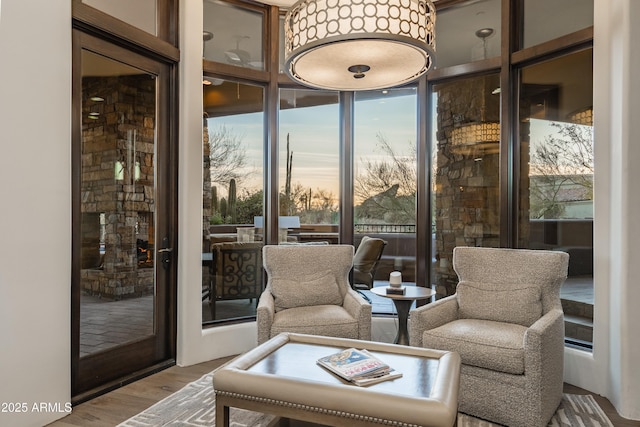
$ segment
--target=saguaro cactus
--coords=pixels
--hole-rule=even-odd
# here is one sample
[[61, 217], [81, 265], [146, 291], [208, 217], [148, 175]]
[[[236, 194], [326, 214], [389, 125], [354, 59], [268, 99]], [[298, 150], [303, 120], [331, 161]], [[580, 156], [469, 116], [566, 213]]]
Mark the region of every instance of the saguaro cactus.
[[286, 166], [285, 193], [285, 197], [286, 209], [287, 215], [293, 215], [293, 207], [294, 205], [291, 196], [291, 186], [292, 166], [292, 162], [293, 154], [290, 150], [290, 136], [291, 135], [287, 134], [286, 153], [287, 151]]
[[211, 211], [212, 215], [216, 213], [219, 213], [219, 202], [217, 194], [217, 187], [215, 186], [211, 186]]
[[236, 183], [235, 179], [231, 179], [229, 184], [228, 207], [228, 214], [230, 217], [230, 222], [234, 224], [237, 222], [237, 204], [236, 187]]
[[226, 222], [227, 214], [228, 216], [228, 210], [227, 201], [224, 197], [220, 199], [220, 205], [219, 203], [220, 210], [220, 214], [223, 220], [223, 222]]

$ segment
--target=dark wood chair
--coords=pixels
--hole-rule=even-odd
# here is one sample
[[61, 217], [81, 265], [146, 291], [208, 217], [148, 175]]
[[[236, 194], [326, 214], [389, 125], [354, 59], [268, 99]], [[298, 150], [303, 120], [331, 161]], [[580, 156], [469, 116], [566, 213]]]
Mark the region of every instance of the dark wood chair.
[[211, 244], [211, 251], [212, 255], [210, 288], [209, 293], [212, 319], [215, 319], [216, 310], [215, 306], [218, 301], [226, 300], [249, 299], [249, 300], [258, 299], [263, 289], [262, 242], [222, 242]]

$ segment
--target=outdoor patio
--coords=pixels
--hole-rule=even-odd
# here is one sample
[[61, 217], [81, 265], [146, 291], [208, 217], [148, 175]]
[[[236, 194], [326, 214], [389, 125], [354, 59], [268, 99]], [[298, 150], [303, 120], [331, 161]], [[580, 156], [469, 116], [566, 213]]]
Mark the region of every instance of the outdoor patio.
[[[153, 333], [153, 295], [143, 297], [117, 301], [111, 301], [90, 296], [83, 296], [81, 308], [80, 346], [80, 357], [144, 337]], [[593, 305], [593, 285], [592, 278], [578, 278], [568, 278], [561, 290], [561, 298], [566, 300]], [[217, 301], [216, 312], [217, 319], [228, 319], [255, 315], [256, 301], [243, 300]], [[391, 300], [374, 294], [370, 291], [362, 291], [371, 299], [373, 315], [395, 315], [395, 308]], [[204, 317], [203, 321], [212, 320], [206, 317], [210, 312], [207, 300], [202, 303]], [[373, 286], [386, 286], [386, 282], [376, 281]]]

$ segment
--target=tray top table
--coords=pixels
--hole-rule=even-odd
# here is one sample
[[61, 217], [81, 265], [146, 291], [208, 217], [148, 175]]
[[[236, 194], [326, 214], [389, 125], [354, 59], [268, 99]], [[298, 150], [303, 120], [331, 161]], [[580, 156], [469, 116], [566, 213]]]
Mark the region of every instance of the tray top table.
[[427, 299], [432, 297], [436, 293], [432, 289], [424, 287], [410, 286], [403, 286], [405, 290], [405, 294], [386, 294], [386, 287], [375, 287], [369, 290], [379, 296], [392, 299], [398, 314], [398, 331], [394, 343], [409, 346], [408, 320], [410, 309], [414, 301]]
[[[400, 427], [440, 427], [456, 425], [460, 359], [458, 353], [358, 340], [288, 333], [282, 333], [225, 365], [213, 373], [213, 383], [216, 396], [216, 425], [229, 427], [229, 407], [236, 407], [283, 417], [334, 426], [350, 426], [394, 425]], [[361, 387], [348, 383], [316, 364], [316, 359], [351, 347], [366, 349], [404, 375], [399, 378], [382, 382], [366, 387]]]

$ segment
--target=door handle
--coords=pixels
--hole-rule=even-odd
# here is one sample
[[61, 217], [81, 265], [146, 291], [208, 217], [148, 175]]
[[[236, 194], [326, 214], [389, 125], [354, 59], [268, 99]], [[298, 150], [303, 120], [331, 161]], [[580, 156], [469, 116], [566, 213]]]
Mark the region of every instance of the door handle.
[[162, 242], [162, 248], [157, 251], [160, 255], [160, 259], [162, 266], [166, 269], [170, 268], [171, 258], [171, 254], [173, 250], [173, 248], [168, 247], [169, 243], [169, 238], [165, 237]]

